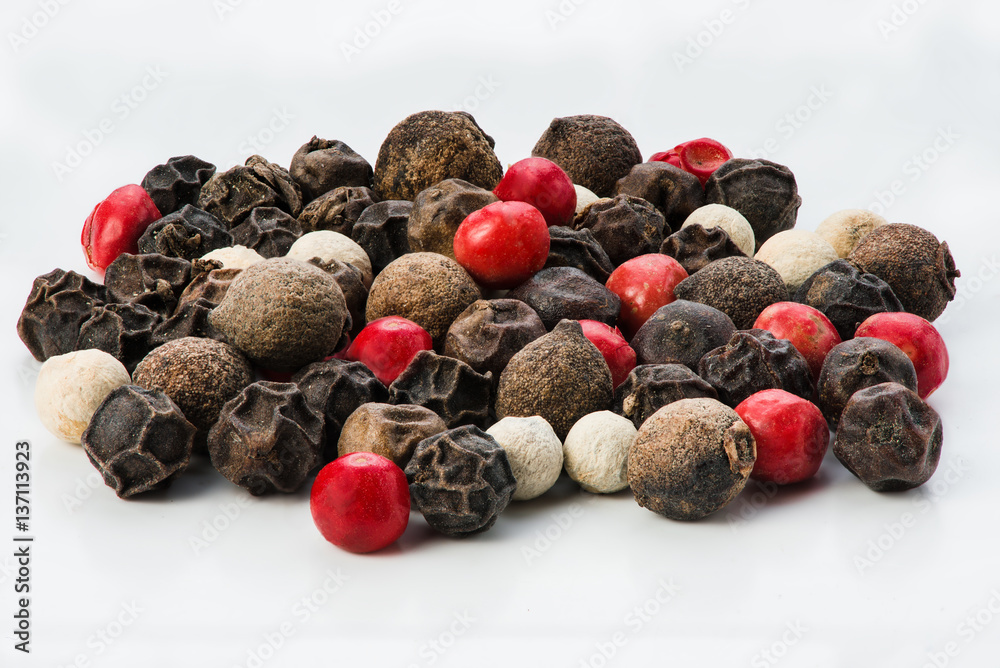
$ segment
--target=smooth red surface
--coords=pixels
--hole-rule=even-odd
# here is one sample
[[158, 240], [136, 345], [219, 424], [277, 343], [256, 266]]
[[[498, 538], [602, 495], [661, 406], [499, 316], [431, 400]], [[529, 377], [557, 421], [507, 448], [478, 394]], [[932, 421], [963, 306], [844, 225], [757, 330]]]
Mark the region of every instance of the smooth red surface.
[[777, 338], [788, 340], [805, 357], [813, 376], [814, 380], [818, 380], [824, 359], [833, 347], [842, 342], [839, 334], [829, 319], [820, 311], [810, 306], [794, 302], [779, 302], [764, 308], [752, 327], [769, 331]]
[[829, 428], [819, 408], [809, 401], [780, 389], [770, 389], [753, 394], [738, 405], [734, 410], [748, 426], [756, 442], [757, 458], [751, 474], [755, 479], [782, 484], [789, 484], [805, 480], [815, 475], [821, 464], [829, 443]]
[[342, 358], [351, 361], [359, 361], [366, 365], [384, 385], [389, 386], [408, 365], [419, 350], [431, 350], [433, 346], [429, 333], [414, 322], [399, 316], [387, 316], [368, 323], [359, 333]]
[[540, 211], [532, 205], [517, 201], [501, 202], [491, 204], [468, 215], [459, 226], [454, 237], [453, 246], [457, 262], [466, 269], [476, 282], [489, 289], [509, 289], [521, 284], [544, 267], [549, 252], [550, 238], [546, 222]]
[[618, 328], [598, 321], [584, 319], [579, 321], [584, 335], [598, 348], [608, 365], [611, 372], [614, 387], [617, 388], [628, 376], [631, 370], [635, 368], [637, 360], [636, 352], [630, 347]]
[[390, 460], [377, 454], [357, 452], [345, 455], [326, 465], [317, 476], [310, 492], [310, 508], [314, 522], [326, 540], [350, 552], [365, 553], [381, 549], [395, 542], [403, 533], [408, 523], [410, 508], [409, 488], [404, 472]]
[[621, 299], [621, 306], [618, 324], [629, 341], [641, 326], [661, 307], [675, 300], [674, 287], [689, 275], [673, 257], [657, 253], [638, 256], [627, 261], [613, 271], [606, 283], [606, 287]]
[[504, 202], [517, 201], [532, 205], [540, 211], [549, 226], [558, 225], [562, 226], [569, 225], [575, 215], [576, 203], [576, 191], [570, 178], [557, 164], [545, 158], [531, 157], [519, 161], [510, 166], [494, 190], [494, 195]]
[[81, 236], [81, 241], [88, 266], [101, 273], [122, 253], [138, 253], [138, 239], [150, 224], [161, 218], [160, 213], [146, 191], [141, 186], [132, 184], [118, 188], [95, 207], [85, 221]]
[[665, 162], [679, 168], [683, 168], [681, 166], [680, 157], [676, 148], [666, 151], [654, 153], [649, 159], [648, 162], [659, 161]]
[[934, 392], [946, 379], [949, 366], [949, 356], [944, 340], [934, 326], [924, 318], [910, 313], [898, 312], [896, 313], [879, 313], [871, 316], [859, 325], [855, 333], [856, 337], [874, 337], [890, 342], [900, 348], [912, 361], [917, 374], [919, 396], [924, 399]]
[[733, 157], [732, 152], [718, 141], [708, 138], [700, 138], [683, 143], [677, 147], [681, 168], [698, 177], [703, 187], [713, 172], [724, 163]]

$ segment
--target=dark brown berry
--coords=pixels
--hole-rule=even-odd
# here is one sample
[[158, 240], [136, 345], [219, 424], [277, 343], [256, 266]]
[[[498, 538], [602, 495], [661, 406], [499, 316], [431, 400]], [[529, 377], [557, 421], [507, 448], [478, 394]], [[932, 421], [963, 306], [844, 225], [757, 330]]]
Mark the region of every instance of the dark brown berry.
[[546, 328], [550, 330], [563, 319], [574, 320], [589, 319], [612, 325], [616, 322], [620, 309], [620, 298], [606, 287], [578, 269], [571, 267], [555, 267], [542, 270], [507, 294], [507, 298], [522, 301], [536, 311]]
[[725, 344], [736, 331], [736, 327], [728, 315], [713, 307], [681, 299], [677, 299], [659, 309], [643, 324], [630, 342], [631, 347], [636, 351], [638, 363], [643, 365], [656, 364], [679, 363], [697, 371], [698, 363], [705, 353]]
[[444, 354], [462, 361], [480, 374], [492, 373], [494, 385], [499, 382], [500, 375], [512, 357], [528, 344], [546, 333], [545, 327], [537, 313], [525, 303], [514, 299], [497, 299], [493, 300], [477, 300], [458, 316], [448, 330], [443, 349]]
[[92, 348], [103, 350], [118, 359], [131, 374], [137, 365], [155, 346], [153, 332], [162, 320], [158, 314], [139, 304], [112, 303], [96, 307], [91, 316], [80, 328], [76, 349], [80, 350]]
[[634, 165], [642, 161], [642, 156], [632, 135], [623, 127], [611, 118], [594, 115], [578, 115], [553, 119], [532, 150], [532, 156], [547, 158], [561, 167], [574, 183], [587, 188], [599, 197], [613, 197], [616, 182], [627, 175]]
[[377, 195], [367, 187], [356, 187], [340, 186], [321, 195], [306, 206], [298, 217], [298, 221], [304, 233], [322, 230], [335, 231], [349, 237], [356, 222], [365, 209], [379, 201]]
[[457, 359], [437, 354], [432, 351], [422, 350], [417, 353], [408, 365], [389, 387], [389, 403], [419, 405], [432, 410], [441, 417], [449, 429], [471, 423], [485, 430], [491, 423], [490, 411], [493, 382], [491, 373], [479, 374], [467, 364]]
[[252, 155], [243, 166], [236, 166], [222, 173], [215, 174], [202, 188], [197, 205], [223, 222], [230, 229], [243, 222], [255, 207], [277, 207], [297, 218], [302, 210], [302, 200], [300, 188], [291, 178], [285, 169], [267, 161], [259, 155]]
[[717, 390], [720, 401], [733, 408], [754, 393], [768, 389], [781, 389], [808, 400], [812, 400], [815, 390], [812, 374], [805, 358], [788, 340], [775, 338], [768, 330], [750, 329], [735, 332], [726, 345], [708, 352], [698, 364], [698, 374]]
[[418, 444], [425, 439], [445, 431], [447, 427], [442, 419], [430, 409], [413, 405], [393, 405], [385, 403], [367, 403], [359, 406], [345, 421], [336, 447], [340, 456], [353, 452], [373, 452], [389, 459], [401, 468], [405, 468]]
[[787, 167], [767, 160], [734, 158], [726, 162], [711, 175], [705, 185], [706, 202], [726, 205], [740, 212], [753, 228], [757, 249], [774, 234], [794, 227], [801, 202], [794, 175]]
[[146, 307], [165, 318], [174, 312], [180, 296], [191, 280], [191, 263], [185, 259], [167, 256], [157, 253], [134, 254], [122, 253], [107, 268], [105, 274], [105, 285], [111, 298], [116, 302], [138, 304]]
[[276, 207], [258, 207], [253, 209], [245, 220], [231, 230], [233, 244], [241, 245], [256, 251], [260, 255], [265, 258], [280, 257], [286, 255], [293, 243], [304, 233], [296, 218]]
[[164, 216], [147, 227], [138, 241], [138, 249], [140, 253], [147, 254], [157, 253], [165, 256], [191, 260], [198, 258], [216, 249], [230, 247], [235, 243], [224, 223], [209, 213], [186, 203], [180, 210]]
[[735, 243], [724, 229], [718, 226], [706, 228], [699, 224], [692, 224], [677, 231], [665, 238], [658, 252], [672, 257], [677, 260], [690, 276], [716, 260], [728, 257], [741, 257], [745, 255]]
[[783, 280], [778, 272], [765, 263], [746, 257], [728, 257], [711, 262], [699, 271], [680, 282], [674, 289], [675, 298], [706, 304], [724, 312], [731, 318], [737, 329], [749, 329], [763, 310], [771, 304], [788, 300], [788, 293]]
[[834, 346], [824, 360], [818, 382], [819, 406], [831, 427], [836, 429], [844, 409], [853, 394], [862, 389], [886, 382], [899, 383], [912, 390], [917, 391], [917, 377], [913, 364], [905, 353], [892, 343], [872, 337], [857, 337]]
[[604, 248], [600, 245], [590, 230], [585, 228], [577, 230], [570, 227], [558, 226], [549, 226], [550, 248], [544, 268], [561, 267], [573, 267], [584, 272], [603, 285], [615, 268]]
[[148, 193], [162, 216], [166, 216], [180, 209], [187, 204], [196, 205], [202, 186], [217, 172], [215, 166], [192, 155], [171, 158], [164, 164], [158, 165], [148, 172], [142, 180], [141, 185]]
[[371, 261], [373, 273], [378, 274], [386, 266], [394, 260], [411, 251], [407, 234], [409, 217], [413, 206], [412, 202], [403, 200], [387, 200], [369, 206], [364, 210], [351, 231], [351, 238], [363, 248]]
[[454, 259], [453, 239], [457, 228], [468, 215], [498, 200], [491, 191], [459, 179], [446, 179], [420, 192], [415, 198], [408, 222], [407, 234], [410, 247], [413, 252], [435, 252]]
[[718, 399], [718, 394], [713, 387], [687, 367], [681, 364], [638, 365], [631, 371], [626, 379], [615, 391], [615, 399], [614, 412], [631, 420], [637, 429], [654, 413], [663, 406], [685, 398], [707, 398]]
[[664, 217], [666, 225], [663, 231], [665, 235], [678, 230], [692, 212], [705, 204], [705, 193], [698, 177], [668, 163], [657, 161], [636, 164], [625, 177], [618, 180], [615, 187], [615, 194], [622, 194], [640, 198], [651, 203]]
[[811, 306], [824, 313], [834, 326], [843, 340], [851, 339], [859, 324], [872, 315], [883, 312], [899, 312], [903, 310], [902, 305], [888, 284], [873, 274], [863, 272], [849, 260], [837, 260], [826, 265], [818, 270], [803, 283], [795, 293], [795, 301]]
[[106, 288], [75, 272], [55, 269], [34, 279], [32, 288], [17, 322], [17, 334], [36, 360], [42, 362], [53, 356], [73, 352], [76, 348], [81, 325], [90, 318], [95, 308], [102, 305], [109, 300]]
[[574, 219], [573, 226], [577, 229], [589, 229], [606, 253], [613, 264], [619, 265], [628, 260], [643, 254], [657, 253], [662, 243], [665, 225], [663, 215], [647, 201], [637, 197], [617, 194], [613, 199], [606, 198], [600, 199], [591, 204]]
[[322, 139], [314, 136], [293, 155], [290, 165], [289, 174], [301, 188], [304, 201], [308, 202], [331, 190], [342, 186], [371, 187], [373, 179], [373, 170], [370, 164], [343, 141]]

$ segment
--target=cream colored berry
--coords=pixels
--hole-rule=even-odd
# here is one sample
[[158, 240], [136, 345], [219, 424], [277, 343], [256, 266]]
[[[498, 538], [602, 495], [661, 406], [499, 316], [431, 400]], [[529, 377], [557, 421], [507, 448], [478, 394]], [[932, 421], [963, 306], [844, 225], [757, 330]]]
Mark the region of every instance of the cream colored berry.
[[580, 215], [586, 207], [600, 199], [592, 191], [580, 185], [574, 184], [574, 188], [576, 192], [576, 206], [575, 215]]
[[264, 258], [254, 250], [241, 245], [234, 245], [236, 246], [216, 249], [204, 255], [201, 259], [208, 260], [215, 260], [221, 262], [224, 269], [243, 269], [263, 260]]
[[725, 231], [740, 250], [749, 257], [753, 257], [755, 248], [755, 236], [752, 227], [745, 217], [733, 208], [719, 204], [707, 204], [697, 209], [690, 214], [681, 227], [698, 224], [705, 228], [719, 227]]
[[491, 426], [486, 432], [496, 440], [505, 450], [517, 484], [512, 500], [526, 500], [538, 497], [552, 487], [558, 478], [563, 466], [563, 447], [551, 426], [545, 419], [539, 416], [530, 417], [506, 417]]
[[627, 472], [628, 453], [638, 431], [630, 420], [609, 411], [598, 411], [587, 415], [576, 422], [570, 430], [563, 445], [564, 465], [568, 475], [585, 490], [594, 493], [612, 493], [628, 487]]
[[354, 266], [362, 272], [362, 278], [366, 287], [370, 287], [373, 279], [373, 273], [370, 259], [362, 247], [344, 234], [328, 230], [321, 230], [304, 234], [292, 244], [286, 256], [287, 257], [307, 262], [316, 257], [325, 262], [335, 259]]
[[817, 270], [839, 258], [835, 249], [825, 240], [813, 232], [792, 229], [777, 233], [762, 244], [754, 258], [769, 265], [778, 272], [785, 284], [791, 298], [802, 284]]
[[870, 211], [861, 209], [845, 209], [832, 214], [819, 224], [815, 233], [826, 240], [835, 250], [840, 258], [846, 258], [857, 245], [863, 237], [876, 228], [889, 223], [886, 219]]
[[107, 396], [116, 388], [130, 383], [130, 376], [120, 361], [106, 352], [94, 349], [88, 349], [51, 357], [41, 366], [35, 389], [35, 402], [38, 415], [44, 427], [60, 439], [78, 444], [94, 413]]

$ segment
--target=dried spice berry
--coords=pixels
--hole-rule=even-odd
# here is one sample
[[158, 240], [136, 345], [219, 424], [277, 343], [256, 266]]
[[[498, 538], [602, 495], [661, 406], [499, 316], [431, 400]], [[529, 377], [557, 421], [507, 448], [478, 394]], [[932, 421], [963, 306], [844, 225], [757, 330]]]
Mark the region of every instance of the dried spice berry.
[[931, 232], [913, 225], [894, 223], [878, 227], [863, 238], [848, 256], [862, 271], [876, 275], [888, 284], [907, 312], [915, 314], [929, 321], [935, 320], [956, 295], [955, 279], [960, 276], [946, 242], [940, 242]]
[[216, 172], [216, 166], [191, 155], [170, 158], [166, 163], [158, 165], [149, 171], [141, 181], [141, 185], [147, 192], [161, 214], [165, 216], [179, 210], [185, 205], [196, 203], [202, 187]]
[[306, 233], [298, 239], [289, 250], [285, 257], [324, 266], [334, 260], [338, 260], [352, 265], [361, 271], [363, 284], [369, 288], [373, 277], [370, 260], [364, 249], [344, 234], [327, 230]]
[[588, 492], [602, 494], [618, 492], [628, 486], [626, 466], [629, 451], [636, 437], [636, 427], [627, 419], [610, 411], [604, 410], [585, 415], [573, 425], [566, 437], [563, 445], [565, 470], [570, 478]]
[[390, 263], [375, 279], [371, 287], [365, 315], [369, 322], [390, 315], [397, 315], [415, 322], [430, 334], [435, 346], [439, 349], [451, 324], [468, 306], [481, 297], [479, 289], [465, 270], [456, 262], [447, 257], [434, 253], [419, 252], [407, 254]]
[[334, 351], [345, 329], [351, 328], [345, 298], [336, 281], [331, 275], [312, 264], [287, 258], [271, 258], [244, 269], [231, 285], [222, 301], [210, 316], [210, 321], [234, 345], [260, 366], [277, 371], [292, 371], [326, 356]]
[[443, 420], [431, 410], [420, 406], [400, 404], [394, 405], [383, 403], [367, 403], [360, 406], [344, 420], [337, 447], [340, 456], [355, 452], [372, 452], [388, 458], [401, 468], [405, 468], [418, 444], [425, 439], [444, 432], [447, 428]]
[[147, 227], [138, 241], [139, 252], [145, 254], [154, 253], [189, 260], [200, 258], [211, 251], [232, 246], [234, 242], [224, 223], [210, 213], [190, 205], [184, 205], [180, 210], [164, 216]]
[[872, 337], [858, 337], [833, 346], [824, 361], [818, 382], [819, 406], [830, 425], [836, 429], [842, 413], [852, 395], [862, 389], [886, 382], [896, 382], [916, 392], [917, 388], [916, 370], [908, 356], [892, 343]]
[[120, 498], [126, 498], [144, 492], [164, 488], [188, 465], [192, 451], [195, 428], [183, 415], [178, 407], [165, 393], [155, 390], [147, 390], [134, 385], [124, 385], [112, 391], [97, 409], [81, 439], [81, 443], [91, 462], [101, 474], [106, 484], [113, 489]]
[[767, 264], [747, 257], [728, 257], [710, 263], [674, 287], [674, 294], [677, 298], [706, 304], [724, 312], [731, 318], [737, 329], [749, 329], [761, 312], [771, 304], [788, 300], [788, 293], [780, 274]]
[[343, 141], [322, 139], [315, 136], [293, 154], [289, 171], [290, 175], [300, 187], [303, 195], [304, 201], [308, 202], [338, 187], [345, 186], [370, 187], [373, 181], [373, 166]]
[[932, 476], [939, 462], [943, 438], [940, 416], [913, 391], [897, 383], [887, 382], [863, 389], [853, 395], [843, 412], [833, 445], [834, 454], [849, 470], [870, 488], [879, 492], [907, 490], [922, 485]]
[[35, 386], [34, 400], [39, 419], [48, 431], [64, 441], [79, 444], [83, 433], [96, 410], [111, 391], [131, 382], [128, 372], [118, 360], [103, 351], [88, 349], [50, 357], [41, 366]]
[[414, 200], [407, 227], [407, 234], [410, 248], [414, 252], [435, 252], [454, 259], [453, 238], [460, 224], [471, 213], [499, 200], [491, 191], [472, 184], [460, 179], [453, 178], [444, 180], [420, 192]]
[[706, 202], [726, 205], [738, 211], [747, 219], [754, 231], [757, 250], [769, 238], [778, 232], [794, 227], [801, 202], [794, 175], [787, 167], [767, 160], [734, 158], [726, 162], [714, 172], [705, 185]]
[[273, 207], [255, 207], [245, 220], [231, 230], [233, 242], [256, 251], [263, 258], [280, 257], [286, 255], [294, 242], [303, 235], [303, 230], [297, 219], [280, 209]]
[[419, 405], [432, 410], [441, 417], [449, 428], [467, 424], [472, 424], [484, 429], [491, 423], [490, 410], [493, 381], [491, 373], [479, 374], [467, 364], [457, 359], [436, 354], [432, 351], [418, 351], [409, 364], [389, 387], [389, 403]]
[[184, 259], [166, 256], [158, 253], [131, 254], [123, 253], [105, 271], [105, 285], [111, 298], [117, 302], [138, 304], [146, 307], [164, 317], [171, 315], [178, 304], [179, 297], [191, 280], [191, 263]]
[[875, 313], [903, 311], [903, 306], [887, 283], [873, 274], [865, 273], [848, 260], [837, 260], [822, 267], [806, 280], [795, 293], [795, 301], [813, 307], [820, 311], [830, 320], [843, 340], [851, 339], [859, 324]]
[[135, 368], [132, 379], [134, 384], [146, 389], [163, 391], [176, 403], [186, 417], [199, 431], [199, 440], [203, 443], [208, 431], [218, 418], [223, 406], [254, 380], [253, 372], [246, 358], [232, 346], [211, 339], [188, 337], [167, 342], [150, 352]]
[[498, 442], [506, 453], [517, 484], [512, 500], [528, 500], [542, 495], [556, 483], [563, 468], [564, 457], [562, 444], [549, 424], [539, 416], [529, 417], [507, 417], [491, 426], [486, 432]]
[[560, 166], [575, 183], [587, 188], [599, 197], [612, 197], [616, 181], [628, 175], [633, 166], [643, 161], [641, 154], [633, 137], [627, 130], [611, 118], [594, 115], [579, 115], [553, 119], [532, 150], [532, 156], [547, 158]]
[[628, 195], [617, 195], [612, 199], [604, 198], [596, 201], [575, 218], [573, 224], [576, 229], [589, 229], [608, 256], [613, 264], [618, 265], [637, 256], [657, 252], [662, 244], [665, 225], [663, 215], [646, 200]]
[[838, 259], [837, 251], [824, 239], [814, 232], [793, 229], [777, 233], [761, 245], [754, 258], [771, 266], [780, 274], [790, 295], [794, 295], [800, 286], [817, 270]]
[[337, 458], [337, 445], [343, 425], [349, 416], [362, 405], [371, 402], [386, 402], [388, 395], [385, 387], [365, 365], [358, 362], [348, 362], [336, 359], [330, 359], [309, 364], [291, 377], [291, 381], [297, 385], [311, 405], [324, 417], [325, 425], [324, 447], [322, 457], [324, 463]]
[[162, 321], [152, 331], [152, 343], [155, 348], [169, 341], [187, 337], [208, 338], [221, 341], [225, 340], [225, 336], [211, 324], [209, 317], [216, 305], [204, 299], [199, 299], [179, 305], [172, 316]]
[[363, 329], [366, 323], [365, 312], [369, 291], [364, 282], [364, 276], [361, 270], [354, 265], [335, 259], [325, 261], [311, 262], [331, 274], [343, 292], [350, 317], [351, 325], [349, 335], [354, 336]]
[[90, 318], [94, 309], [109, 300], [106, 288], [75, 272], [55, 269], [35, 278], [31, 290], [17, 322], [17, 334], [36, 360], [43, 361], [53, 356], [75, 351], [81, 325]]
[[818, 225], [815, 232], [833, 246], [840, 258], [846, 258], [862, 238], [876, 228], [889, 223], [886, 219], [879, 215], [863, 209], [845, 209], [831, 214]]
[[495, 188], [503, 173], [503, 169], [493, 150], [494, 144], [492, 138], [485, 134], [471, 115], [461, 112], [425, 111], [408, 116], [391, 130], [379, 149], [374, 171], [374, 189], [382, 199], [412, 200], [423, 190], [446, 179], [458, 178], [488, 190]]
[[221, 268], [211, 269], [207, 271], [197, 272], [195, 265], [192, 265], [194, 275], [178, 298], [177, 310], [182, 309], [185, 305], [199, 300], [203, 300], [215, 306], [221, 302], [233, 281], [243, 269]]
[[643, 325], [631, 340], [630, 345], [636, 351], [638, 364], [653, 364], [680, 363], [695, 371], [701, 358], [708, 351], [725, 344], [737, 329], [728, 315], [713, 307], [681, 299], [677, 299], [657, 310]]
[[247, 159], [245, 166], [237, 166], [213, 176], [202, 188], [197, 205], [223, 221], [230, 229], [241, 223], [255, 207], [277, 207], [297, 218], [302, 210], [302, 201], [300, 189], [284, 168], [267, 161], [259, 155], [254, 155]]
[[572, 425], [584, 415], [609, 408], [614, 397], [610, 370], [601, 353], [584, 335], [578, 322], [566, 320], [561, 322], [549, 333], [528, 344], [512, 358], [501, 375], [497, 391], [495, 410], [498, 419], [508, 416], [522, 417], [539, 415], [548, 421], [560, 439], [564, 439]]
[[617, 319], [621, 303], [619, 297], [579, 269], [571, 267], [556, 267], [542, 270], [507, 294], [507, 298], [524, 302], [536, 311], [546, 328], [550, 330], [563, 319], [574, 320], [589, 319], [613, 325]]
[[685, 398], [718, 398], [717, 390], [683, 364], [644, 364], [634, 368], [623, 383], [615, 390], [614, 412], [632, 421], [633, 425], [637, 428], [656, 411], [663, 406]]
[[651, 204], [663, 215], [666, 225], [663, 231], [665, 235], [678, 230], [692, 212], [705, 204], [705, 194], [698, 177], [670, 164], [663, 162], [646, 162], [634, 165], [626, 176], [617, 181], [614, 191], [616, 195], [627, 195], [643, 199]]
[[99, 349], [110, 354], [120, 361], [131, 374], [136, 366], [154, 347], [153, 332], [161, 321], [161, 316], [140, 304], [113, 303], [95, 307], [90, 318], [81, 326], [76, 347], [81, 350], [91, 348]]
[[717, 226], [706, 229], [698, 223], [683, 227], [666, 238], [658, 251], [677, 260], [689, 275], [695, 273], [717, 259], [745, 256], [723, 228]]
[[546, 328], [534, 310], [523, 302], [513, 299], [497, 299], [493, 300], [477, 300], [458, 316], [450, 326], [446, 336], [443, 350], [444, 354], [464, 362], [477, 372], [482, 374], [491, 373], [494, 384], [498, 383], [500, 374], [514, 355], [528, 344], [546, 333]]
[[708, 352], [699, 362], [698, 374], [716, 389], [721, 402], [734, 407], [752, 394], [767, 389], [781, 389], [810, 401], [815, 393], [812, 374], [805, 358], [788, 340], [775, 338], [768, 330], [750, 329], [735, 332], [726, 345]]
[[608, 255], [589, 229], [576, 229], [560, 226], [550, 226], [548, 229], [550, 237], [549, 253], [544, 268], [561, 267], [573, 267], [581, 270], [603, 285], [615, 268]]
[[405, 469], [412, 500], [431, 528], [451, 537], [466, 537], [486, 531], [494, 525], [499, 515], [508, 505], [516, 488], [516, 482], [505, 452], [495, 439], [474, 426], [461, 426], [421, 441]]
[[719, 510], [735, 498], [744, 488], [755, 463], [756, 453], [754, 440], [750, 431], [734, 410], [715, 400], [706, 398], [681, 399], [661, 408], [643, 423], [629, 452], [628, 465], [628, 481], [639, 505], [669, 518], [677, 520], [697, 520]]
[[298, 221], [304, 233], [322, 230], [334, 231], [349, 237], [356, 222], [364, 210], [380, 200], [374, 192], [367, 187], [356, 187], [340, 186], [321, 195], [306, 206], [298, 217]]
[[204, 261], [213, 261], [219, 263], [220, 268], [235, 269], [242, 269], [265, 259], [253, 250], [240, 245], [236, 245], [232, 247], [217, 249], [208, 253], [200, 259]]
[[386, 266], [394, 260], [410, 251], [408, 236], [408, 223], [411, 210], [413, 206], [412, 202], [403, 200], [388, 200], [371, 205], [365, 209], [357, 220], [351, 232], [351, 238], [365, 250], [372, 264], [373, 273], [378, 274]]
[[302, 487], [308, 476], [320, 465], [324, 423], [322, 415], [308, 403], [304, 395], [294, 384], [258, 381], [249, 385], [223, 406], [218, 420], [209, 432], [207, 442], [212, 464], [224, 477], [256, 496], [277, 492], [292, 493]]
[[706, 204], [693, 212], [683, 223], [682, 229], [693, 225], [699, 225], [707, 229], [720, 228], [726, 232], [743, 254], [752, 257], [755, 252], [756, 245], [753, 228], [741, 213], [730, 207], [720, 204]]

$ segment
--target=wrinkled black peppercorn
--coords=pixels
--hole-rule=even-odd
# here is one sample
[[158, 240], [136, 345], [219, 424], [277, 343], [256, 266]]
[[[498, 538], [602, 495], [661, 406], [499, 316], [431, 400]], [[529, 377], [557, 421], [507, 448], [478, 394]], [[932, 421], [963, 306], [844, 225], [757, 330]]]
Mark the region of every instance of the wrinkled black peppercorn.
[[356, 222], [365, 209], [380, 200], [370, 188], [341, 186], [321, 195], [306, 206], [298, 217], [298, 221], [304, 233], [322, 230], [335, 231], [349, 237]]
[[455, 259], [453, 247], [453, 238], [458, 227], [469, 214], [497, 201], [497, 197], [490, 191], [457, 178], [451, 178], [442, 181], [421, 191], [416, 197], [409, 217], [407, 235], [412, 252], [435, 252]]
[[378, 274], [386, 266], [394, 260], [410, 251], [408, 236], [408, 220], [414, 203], [404, 200], [386, 200], [367, 207], [358, 218], [351, 232], [351, 238], [363, 248], [371, 261], [373, 273]]
[[432, 410], [443, 419], [449, 429], [471, 423], [485, 430], [491, 423], [490, 410], [493, 381], [491, 373], [479, 374], [467, 364], [457, 359], [437, 354], [432, 351], [422, 350], [417, 353], [408, 365], [389, 387], [389, 403], [419, 405]]
[[576, 230], [570, 227], [558, 226], [549, 226], [550, 248], [544, 268], [559, 267], [573, 267], [583, 271], [600, 283], [605, 284], [614, 269], [614, 265], [591, 231], [585, 228]]
[[292, 158], [289, 171], [290, 175], [301, 188], [304, 200], [308, 202], [333, 189], [342, 186], [372, 187], [373, 173], [372, 165], [343, 141], [322, 139], [315, 136], [311, 140], [298, 149]]
[[204, 299], [196, 299], [179, 305], [172, 316], [161, 322], [152, 330], [152, 344], [154, 348], [173, 340], [186, 337], [208, 338], [225, 342], [225, 336], [213, 326], [209, 319], [209, 315], [216, 305]]
[[589, 319], [613, 325], [618, 317], [620, 309], [619, 297], [579, 269], [568, 267], [556, 267], [542, 270], [507, 294], [507, 298], [524, 302], [536, 311], [548, 331], [564, 319], [572, 320]]
[[689, 275], [698, 271], [713, 261], [728, 257], [740, 257], [745, 255], [731, 238], [725, 230], [718, 226], [707, 229], [699, 224], [692, 224], [677, 231], [665, 238], [659, 252], [672, 257], [677, 260]]
[[618, 265], [640, 255], [658, 252], [663, 240], [665, 222], [662, 214], [650, 203], [640, 198], [627, 195], [617, 195], [612, 199], [600, 199], [592, 203], [574, 219], [573, 225], [575, 229], [589, 229], [608, 256], [613, 264]]
[[170, 158], [165, 164], [157, 165], [146, 174], [142, 180], [141, 185], [147, 192], [162, 216], [166, 216], [180, 209], [186, 204], [196, 204], [202, 187], [216, 172], [216, 166], [191, 155]]
[[449, 328], [445, 339], [444, 354], [462, 361], [478, 372], [484, 374], [488, 372], [492, 374], [494, 384], [498, 383], [500, 374], [513, 356], [529, 343], [545, 334], [546, 328], [536, 312], [525, 303], [514, 299], [497, 299], [493, 300], [477, 300], [458, 316]]
[[722, 165], [711, 175], [705, 185], [706, 203], [723, 204], [739, 211], [747, 220], [753, 228], [757, 249], [774, 234], [794, 227], [801, 202], [794, 175], [787, 167], [767, 160], [734, 158]]
[[105, 270], [105, 285], [111, 298], [117, 302], [138, 304], [146, 307], [163, 317], [167, 317], [173, 313], [178, 303], [179, 298], [191, 279], [191, 263], [184, 259], [166, 256], [158, 253], [131, 254], [122, 253]]
[[280, 209], [273, 207], [258, 207], [253, 209], [248, 217], [231, 231], [233, 244], [238, 244], [254, 250], [264, 258], [280, 257], [286, 255], [293, 243], [304, 233], [297, 219]]
[[726, 343], [737, 329], [731, 319], [723, 312], [710, 306], [681, 299], [677, 299], [657, 310], [640, 328], [631, 340], [630, 345], [636, 351], [638, 364], [653, 364], [680, 363], [693, 370], [697, 369], [698, 363], [705, 353]]
[[685, 398], [707, 398], [718, 399], [718, 394], [713, 387], [687, 367], [681, 364], [638, 365], [631, 371], [626, 379], [615, 391], [614, 412], [631, 420], [637, 429], [655, 412], [663, 406]]
[[705, 204], [705, 193], [698, 177], [668, 163], [657, 161], [636, 164], [625, 177], [618, 180], [615, 187], [615, 193], [633, 196], [649, 202], [663, 215], [666, 225], [663, 234], [678, 230], [692, 212]]
[[760, 329], [751, 329], [736, 331], [726, 345], [708, 352], [698, 364], [698, 374], [718, 391], [719, 400], [733, 408], [752, 394], [767, 389], [781, 389], [811, 401], [815, 390], [811, 372], [807, 362], [800, 352], [786, 339], [777, 339], [768, 331]]
[[820, 268], [800, 286], [795, 295], [795, 301], [811, 306], [824, 313], [837, 330], [843, 341], [850, 339], [859, 325], [870, 316], [882, 312], [899, 312], [903, 310], [902, 305], [888, 284], [874, 274], [864, 273], [849, 260], [837, 260]]
[[234, 242], [224, 223], [210, 213], [190, 205], [184, 205], [180, 210], [165, 216], [151, 224], [144, 232], [138, 242], [139, 253], [158, 253], [162, 255], [190, 260], [199, 258], [213, 250], [232, 246]]
[[237, 166], [214, 176], [202, 187], [197, 206], [207, 211], [225, 223], [229, 229], [243, 222], [254, 208], [274, 206], [296, 217], [302, 212], [301, 191], [285, 169], [267, 161], [259, 155], [254, 155], [247, 159], [245, 166]]
[[80, 328], [76, 349], [97, 348], [119, 359], [131, 375], [137, 364], [154, 348], [154, 329], [161, 323], [161, 316], [140, 304], [128, 304], [114, 303], [96, 307], [91, 316]]
[[834, 346], [824, 359], [818, 383], [819, 406], [831, 427], [836, 428], [844, 408], [853, 394], [861, 389], [886, 382], [895, 382], [917, 391], [917, 377], [913, 364], [905, 353], [892, 343], [872, 337], [857, 337]]
[[76, 348], [81, 325], [90, 318], [95, 308], [102, 305], [109, 300], [106, 288], [75, 272], [56, 269], [35, 278], [30, 292], [17, 323], [18, 335], [36, 360], [44, 361], [53, 356], [73, 352]]

